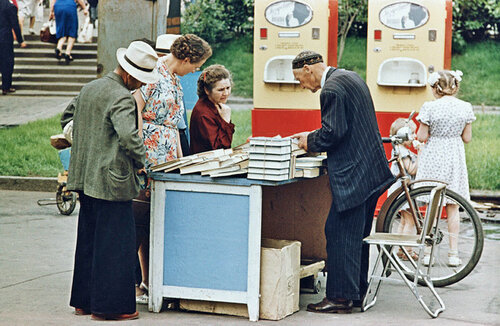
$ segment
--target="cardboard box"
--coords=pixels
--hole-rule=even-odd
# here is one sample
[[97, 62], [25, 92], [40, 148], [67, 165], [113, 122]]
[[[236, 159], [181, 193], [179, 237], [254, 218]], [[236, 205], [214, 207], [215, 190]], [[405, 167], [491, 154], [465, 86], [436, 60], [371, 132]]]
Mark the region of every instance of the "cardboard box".
[[[301, 243], [297, 241], [266, 239], [262, 239], [261, 257], [260, 296], [259, 319], [279, 320], [299, 310], [300, 280], [300, 253]], [[247, 305], [242, 304], [189, 300], [180, 300], [180, 309], [248, 317]]]

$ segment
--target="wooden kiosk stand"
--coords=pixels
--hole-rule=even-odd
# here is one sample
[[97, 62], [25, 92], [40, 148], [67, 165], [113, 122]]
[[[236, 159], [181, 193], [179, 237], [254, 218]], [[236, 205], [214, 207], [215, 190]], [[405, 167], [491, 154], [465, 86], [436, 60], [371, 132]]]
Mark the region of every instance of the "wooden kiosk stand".
[[[149, 309], [157, 313], [162, 309], [163, 297], [247, 304], [250, 321], [259, 320], [259, 295], [261, 238], [266, 238], [299, 240], [302, 244], [302, 256], [318, 260], [326, 259], [325, 240], [323, 233], [324, 225], [331, 203], [327, 174], [311, 179], [294, 179], [276, 182], [238, 178], [213, 178], [197, 175], [183, 175], [172, 173], [153, 173], [151, 227]], [[319, 193], [317, 189], [329, 189]]]

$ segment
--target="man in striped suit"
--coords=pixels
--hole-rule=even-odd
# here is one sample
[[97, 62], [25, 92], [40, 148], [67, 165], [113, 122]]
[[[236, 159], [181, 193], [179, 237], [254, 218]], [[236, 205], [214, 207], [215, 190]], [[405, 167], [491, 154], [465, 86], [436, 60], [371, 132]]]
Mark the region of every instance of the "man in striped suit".
[[389, 169], [378, 128], [372, 99], [366, 83], [354, 72], [329, 67], [324, 63], [321, 55], [312, 51], [302, 51], [292, 62], [293, 74], [303, 88], [315, 92], [321, 89], [320, 99], [321, 109], [321, 128], [312, 132], [305, 132], [294, 135], [299, 141], [300, 147], [313, 152], [327, 152], [328, 171], [332, 197], [332, 205], [325, 226], [328, 259], [327, 264], [328, 273], [326, 291], [326, 297], [320, 303], [307, 305], [308, 312], [351, 313], [353, 305], [360, 306], [367, 289], [369, 246], [363, 244], [362, 239], [370, 234], [375, 207], [379, 195], [393, 182], [394, 178]]

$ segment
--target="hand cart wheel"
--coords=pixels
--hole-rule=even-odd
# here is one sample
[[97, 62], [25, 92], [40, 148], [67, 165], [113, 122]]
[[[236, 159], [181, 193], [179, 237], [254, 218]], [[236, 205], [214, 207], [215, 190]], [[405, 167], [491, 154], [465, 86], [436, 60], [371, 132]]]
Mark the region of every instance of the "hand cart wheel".
[[59, 184], [56, 194], [56, 204], [61, 214], [66, 215], [70, 215], [74, 210], [76, 206], [77, 198], [77, 193], [66, 190], [66, 186], [61, 184], [60, 186]]

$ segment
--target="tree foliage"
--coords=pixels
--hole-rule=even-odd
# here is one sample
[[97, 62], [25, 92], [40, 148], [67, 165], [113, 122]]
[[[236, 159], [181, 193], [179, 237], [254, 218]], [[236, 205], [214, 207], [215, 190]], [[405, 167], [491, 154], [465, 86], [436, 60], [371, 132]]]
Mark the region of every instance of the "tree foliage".
[[[464, 47], [468, 42], [481, 41], [490, 36], [488, 32], [494, 30], [498, 33], [498, 29], [500, 26], [500, 3], [496, 0], [455, 0], [453, 3], [453, 46], [454, 52], [462, 52]], [[498, 34], [496, 36], [498, 39]]]
[[338, 55], [337, 62], [340, 65], [345, 44], [345, 40], [353, 26], [357, 27], [366, 24], [367, 6], [367, 0], [339, 0], [338, 5], [338, 14], [339, 18], [338, 25], [338, 39], [339, 39], [337, 55]]
[[188, 5], [183, 15], [183, 19], [181, 27], [183, 33], [192, 33], [201, 37], [215, 47], [219, 44], [248, 33], [252, 33], [253, 29], [253, 21], [254, 11], [253, 0], [197, 0], [195, 3]]

